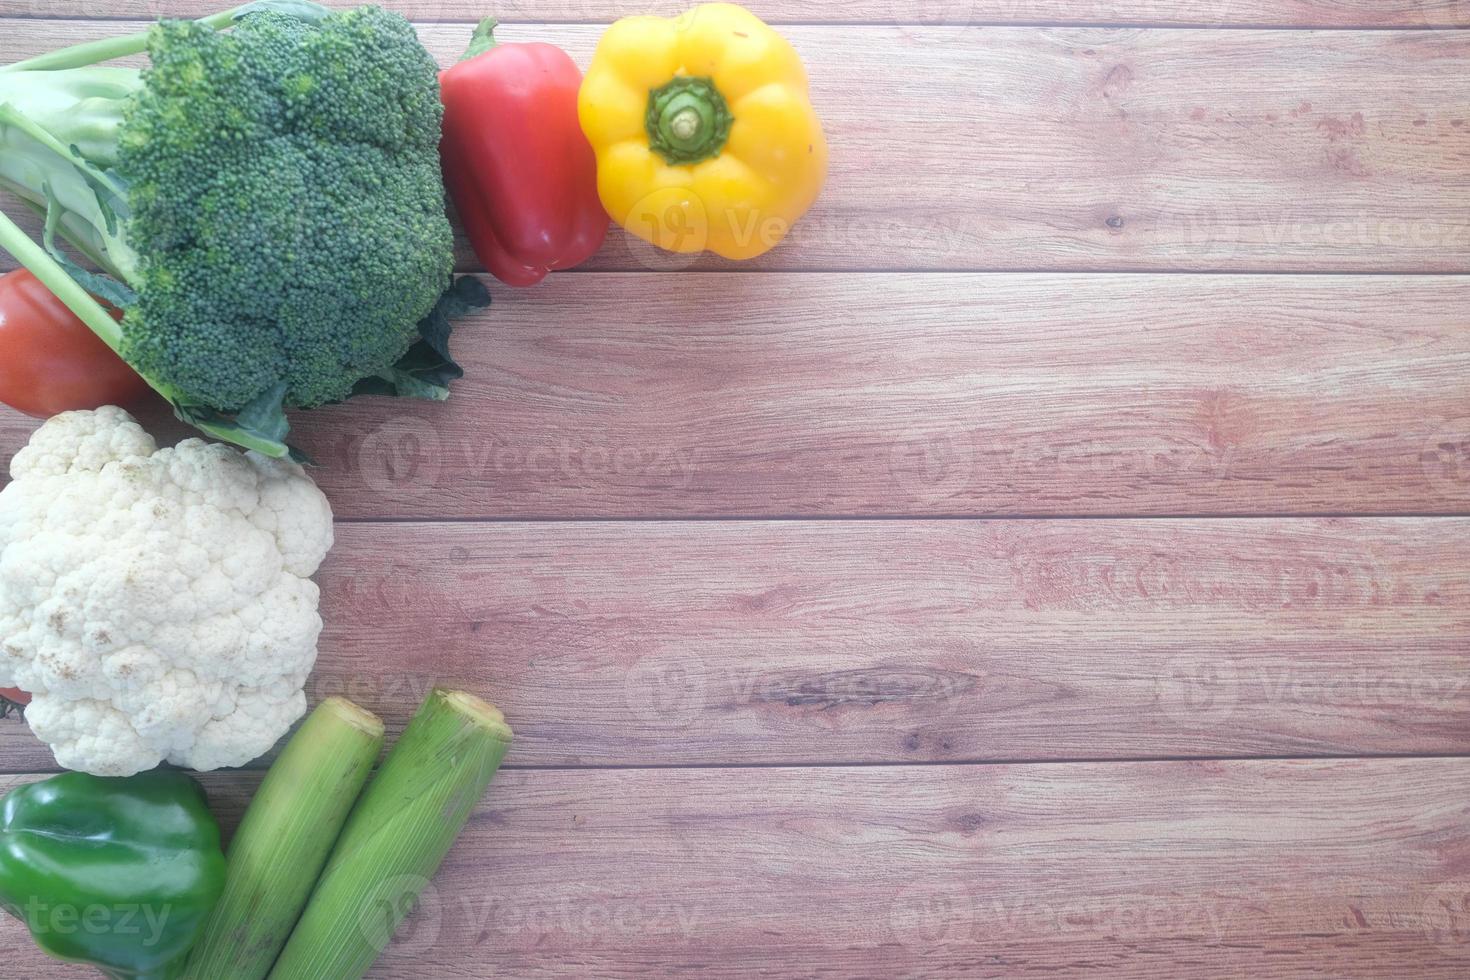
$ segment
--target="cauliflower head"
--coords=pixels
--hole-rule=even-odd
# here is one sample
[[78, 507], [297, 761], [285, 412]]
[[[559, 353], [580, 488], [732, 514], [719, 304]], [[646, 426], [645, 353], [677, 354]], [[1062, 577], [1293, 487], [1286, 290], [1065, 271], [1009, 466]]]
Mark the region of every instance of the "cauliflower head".
[[167, 762], [202, 771], [244, 764], [267, 752], [305, 711], [304, 683], [314, 663], [321, 626], [314, 574], [333, 543], [332, 513], [324, 496], [298, 465], [192, 439], [162, 450], [125, 410], [110, 408], [61, 414], [44, 424], [11, 462], [12, 481], [0, 494], [0, 686], [16, 686], [33, 694], [25, 716], [36, 735], [51, 746], [60, 766], [97, 775], [129, 775]]

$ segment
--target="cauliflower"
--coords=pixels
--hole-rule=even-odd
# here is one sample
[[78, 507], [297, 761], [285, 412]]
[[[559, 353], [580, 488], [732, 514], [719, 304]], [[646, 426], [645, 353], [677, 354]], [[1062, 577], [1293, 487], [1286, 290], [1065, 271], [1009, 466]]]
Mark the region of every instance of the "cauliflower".
[[50, 744], [60, 766], [97, 775], [122, 776], [153, 768], [163, 761], [199, 770], [242, 765], [266, 753], [305, 711], [304, 688], [322, 626], [316, 586], [310, 579], [333, 544], [330, 504], [298, 465], [192, 439], [162, 450], [126, 411], [111, 407], [62, 414], [45, 423], [11, 462], [12, 481], [0, 494], [0, 686], [16, 686], [34, 695], [25, 717], [38, 737]]

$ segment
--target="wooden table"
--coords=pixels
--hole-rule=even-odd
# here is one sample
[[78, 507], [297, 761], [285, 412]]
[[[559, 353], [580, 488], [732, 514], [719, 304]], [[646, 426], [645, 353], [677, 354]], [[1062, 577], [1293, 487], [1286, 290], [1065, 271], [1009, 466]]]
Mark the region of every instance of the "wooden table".
[[[655, 256], [617, 234], [589, 267], [498, 300], [458, 341], [469, 374], [447, 406], [371, 401], [301, 416], [295, 429], [340, 517], [339, 544], [322, 573], [326, 633], [311, 695], [347, 694], [400, 726], [432, 683], [463, 685], [501, 703], [520, 734], [512, 758], [415, 917], [373, 974], [385, 978], [728, 976], [1467, 977], [1470, 965], [1470, 5], [1461, 0], [950, 0], [752, 0], [805, 55], [834, 152], [827, 194], [786, 245], [749, 266]], [[140, 17], [205, 12], [204, 0], [0, 0], [0, 55], [6, 60], [126, 30]], [[639, 6], [624, 0], [503, 0], [503, 40], [551, 39], [585, 64], [604, 23]], [[455, 58], [485, 4], [476, 0], [402, 0], [436, 57]], [[12, 782], [55, 765], [21, 725], [0, 723], [0, 761]], [[78, 976], [42, 960], [9, 921], [0, 942], [6, 976]], [[237, 812], [258, 774], [209, 777], [223, 810]], [[0, 416], [3, 452], [21, 446], [32, 422]]]

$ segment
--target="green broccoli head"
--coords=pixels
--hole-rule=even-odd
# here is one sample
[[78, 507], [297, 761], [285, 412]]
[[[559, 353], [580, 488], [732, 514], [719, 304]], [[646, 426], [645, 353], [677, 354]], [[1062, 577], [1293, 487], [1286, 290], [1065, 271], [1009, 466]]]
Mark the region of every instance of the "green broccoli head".
[[140, 373], [170, 385], [184, 402], [235, 412], [283, 383], [287, 406], [311, 407], [348, 397], [359, 380], [387, 371], [420, 337], [418, 322], [434, 308], [450, 279], [453, 256], [437, 150], [442, 116], [435, 65], [404, 18], [370, 6], [328, 15], [315, 22], [271, 11], [252, 13], [226, 34], [195, 22], [163, 22], [152, 29], [143, 89], [124, 112], [116, 170], [127, 189], [127, 242], [140, 258], [131, 285], [138, 296], [123, 319], [122, 354]]

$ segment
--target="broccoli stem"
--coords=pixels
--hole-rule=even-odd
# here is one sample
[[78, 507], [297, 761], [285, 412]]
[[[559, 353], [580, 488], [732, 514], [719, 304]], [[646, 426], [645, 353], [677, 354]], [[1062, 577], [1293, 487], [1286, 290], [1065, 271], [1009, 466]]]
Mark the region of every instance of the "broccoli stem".
[[[51, 132], [14, 108], [11, 104], [0, 105], [0, 124], [13, 126], [72, 166], [94, 190], [108, 193], [118, 198], [125, 197], [125, 189], [115, 177], [93, 166], [75, 153]], [[111, 234], [116, 229], [108, 229]]]
[[[146, 51], [150, 31], [87, 42], [45, 53], [23, 61], [0, 67], [0, 72], [61, 70], [84, 67]], [[236, 8], [203, 18], [199, 22], [217, 30], [230, 25], [235, 18], [236, 11], [244, 8]]]
[[[120, 324], [41, 246], [28, 237], [4, 212], [0, 210], [0, 248], [8, 252], [27, 269], [112, 350], [121, 357], [122, 330]], [[141, 373], [144, 381], [175, 408], [176, 413], [209, 435], [273, 458], [290, 456], [290, 447], [277, 438], [270, 438], [242, 428], [236, 423], [222, 416], [215, 418], [204, 417], [182, 405], [181, 393]]]
[[[7, 251], [23, 266], [28, 269], [102, 340], [108, 347], [121, 356], [122, 332], [119, 323], [70, 276], [60, 264], [40, 245], [35, 242], [1, 210], [0, 213], [0, 247]], [[149, 381], [157, 391], [169, 398], [169, 393], [161, 387]]]
[[[145, 31], [135, 34], [83, 43], [43, 54], [23, 61], [0, 67], [0, 73], [20, 71], [48, 71], [84, 67], [146, 51], [150, 32]], [[216, 30], [226, 29], [246, 14], [266, 9], [275, 10], [312, 22], [322, 19], [329, 13], [328, 9], [308, 0], [255, 0], [250, 3], [198, 19], [198, 23]]]
[[[121, 273], [113, 267], [104, 253], [96, 251], [78, 236], [73, 237], [62, 223], [66, 220], [66, 213], [62, 212], [56, 224], [56, 230], [89, 262], [121, 281], [125, 281]], [[52, 222], [57, 210], [35, 202], [26, 198], [22, 189], [12, 186], [0, 176], [0, 189], [8, 190], [39, 219], [48, 223]]]
[[74, 246], [115, 277], [126, 282], [135, 274], [137, 258], [118, 219], [125, 206], [126, 188], [110, 170], [116, 159], [116, 136], [124, 110], [141, 83], [136, 69], [92, 67], [70, 70], [0, 74], [0, 187], [11, 191], [40, 213], [59, 211], [56, 228]]

